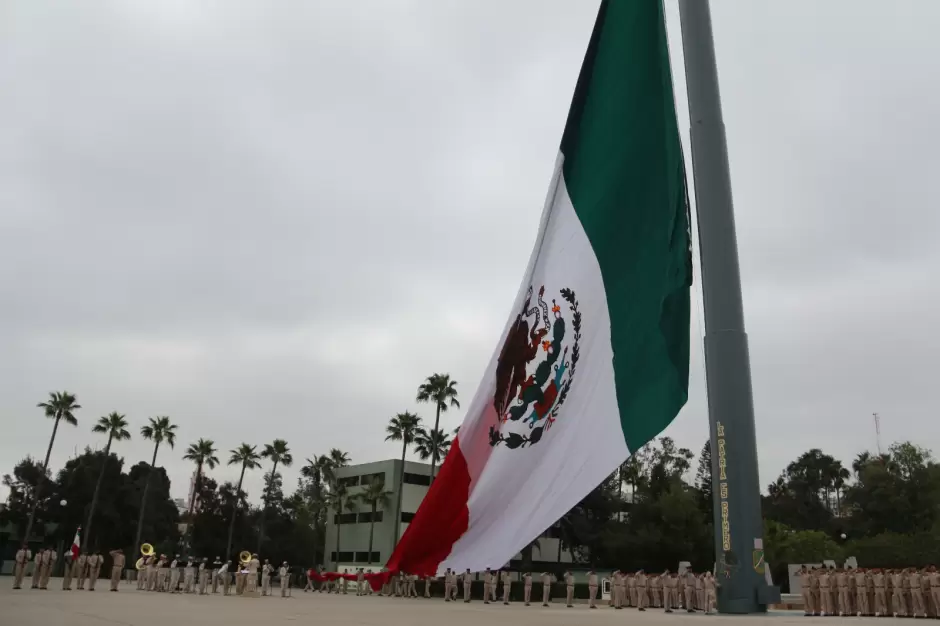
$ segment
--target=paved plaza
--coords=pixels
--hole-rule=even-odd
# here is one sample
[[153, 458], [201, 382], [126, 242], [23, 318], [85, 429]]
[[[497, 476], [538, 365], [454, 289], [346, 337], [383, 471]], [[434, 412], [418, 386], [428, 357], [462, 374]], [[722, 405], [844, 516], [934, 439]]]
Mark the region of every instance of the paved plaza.
[[[0, 577], [0, 626], [50, 626], [60, 624], [71, 626], [155, 626], [199, 624], [206, 626], [270, 625], [291, 623], [363, 626], [551, 626], [626, 624], [743, 624], [742, 617], [706, 616], [699, 614], [665, 614], [657, 609], [641, 613], [631, 609], [617, 611], [604, 607], [590, 611], [584, 603], [569, 609], [558, 603], [550, 607], [493, 604], [484, 606], [483, 601], [446, 603], [439, 599], [411, 599], [315, 594], [294, 590], [292, 598], [268, 597], [256, 598], [184, 595], [139, 592], [133, 584], [122, 583], [119, 593], [108, 592], [108, 580], [101, 580], [96, 591], [61, 591], [61, 580], [52, 579], [47, 591], [24, 589], [13, 592], [11, 577]], [[804, 617], [798, 612], [775, 612], [760, 618], [747, 617], [747, 624], [753, 624], [755, 619], [777, 625], [826, 623], [867, 622], [880, 625], [901, 621], [892, 619], [850, 618], [843, 620]]]

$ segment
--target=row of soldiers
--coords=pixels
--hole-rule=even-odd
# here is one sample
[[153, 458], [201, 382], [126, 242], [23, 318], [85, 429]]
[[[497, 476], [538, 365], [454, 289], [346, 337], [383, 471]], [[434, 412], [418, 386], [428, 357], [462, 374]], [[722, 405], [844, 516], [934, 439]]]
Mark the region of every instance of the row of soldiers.
[[[253, 554], [247, 563], [241, 563], [242, 569], [233, 568], [230, 559], [223, 562], [217, 557], [211, 565], [206, 558], [199, 559], [189, 558], [184, 561], [178, 554], [171, 560], [165, 555], [145, 557], [142, 569], [138, 572], [137, 588], [142, 591], [196, 594], [198, 585], [198, 595], [209, 595], [211, 582], [211, 594], [218, 594], [221, 587], [223, 595], [230, 595], [234, 577], [235, 595], [254, 594], [258, 588], [258, 574], [261, 573], [261, 593], [266, 596], [271, 595], [271, 578], [276, 570], [267, 559], [262, 567], [257, 555]], [[285, 561], [277, 571], [280, 578], [281, 597], [286, 597], [289, 593], [289, 564]]]
[[[57, 552], [50, 547], [39, 550], [33, 557], [24, 545], [15, 554], [13, 589], [21, 589], [28, 562], [32, 559], [34, 564], [32, 579], [32, 589], [46, 590], [57, 558]], [[87, 580], [89, 591], [94, 591], [104, 563], [104, 558], [99, 552], [83, 553], [74, 558], [71, 553], [66, 551], [62, 590], [71, 591], [73, 579], [77, 581], [77, 589], [84, 590]], [[124, 557], [121, 549], [110, 552], [112, 558], [111, 591], [116, 591], [124, 565]]]
[[910, 568], [903, 569], [812, 567], [803, 566], [800, 571], [801, 592], [806, 615], [872, 616], [917, 617], [940, 617], [940, 575], [934, 565], [922, 569]]
[[[610, 582], [610, 608], [634, 607], [644, 612], [647, 607], [662, 608], [667, 612], [682, 609], [689, 612], [702, 611], [709, 613], [716, 611], [716, 592], [719, 585], [710, 572], [697, 574], [689, 570], [681, 574], [666, 571], [659, 575], [648, 575], [642, 570], [635, 573], [613, 572]], [[389, 576], [378, 595], [411, 598], [418, 598], [417, 583], [423, 580], [423, 597], [431, 598], [430, 585], [433, 578], [401, 573]], [[508, 570], [494, 572], [488, 568], [483, 572], [483, 600], [485, 605], [496, 601], [500, 583], [502, 604], [510, 604], [513, 579]], [[467, 603], [471, 602], [473, 580], [475, 576], [469, 569], [460, 574], [448, 568], [444, 573], [445, 601], [458, 601], [458, 591], [462, 588], [462, 600]], [[537, 576], [542, 584], [542, 606], [549, 607], [554, 576], [546, 571]], [[588, 573], [589, 608], [597, 608], [599, 576], [593, 570]], [[372, 571], [359, 568], [356, 572], [356, 595], [372, 595], [372, 590], [365, 577]], [[342, 578], [321, 583], [319, 591], [330, 593], [347, 593], [347, 581]], [[570, 571], [564, 574], [567, 607], [574, 607], [575, 578]], [[525, 572], [522, 577], [524, 604], [530, 606], [533, 577], [532, 572]], [[312, 580], [308, 579], [306, 590], [312, 590]]]

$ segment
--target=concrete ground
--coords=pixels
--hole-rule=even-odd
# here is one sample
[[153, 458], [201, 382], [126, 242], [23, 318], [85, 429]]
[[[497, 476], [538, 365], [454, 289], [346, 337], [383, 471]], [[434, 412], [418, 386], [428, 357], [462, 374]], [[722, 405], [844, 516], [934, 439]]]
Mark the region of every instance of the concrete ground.
[[[119, 593], [108, 592], [108, 580], [101, 580], [95, 591], [61, 591], [61, 580], [51, 580], [47, 591], [25, 589], [12, 591], [12, 577], [1, 577], [0, 582], [0, 626], [155, 626], [200, 624], [206, 626], [230, 626], [291, 623], [368, 626], [481, 626], [536, 626], [569, 626], [573, 624], [627, 624], [631, 626], [650, 624], [743, 624], [740, 617], [709, 616], [682, 613], [666, 614], [659, 610], [649, 610], [643, 613], [630, 609], [615, 611], [606, 607], [591, 611], [584, 604], [568, 609], [557, 603], [548, 608], [515, 603], [507, 607], [500, 604], [483, 605], [482, 601], [446, 603], [439, 599], [429, 600], [304, 593], [295, 589], [291, 598], [269, 597], [257, 598], [185, 595], [139, 592], [134, 584], [122, 583]], [[775, 612], [759, 618], [748, 617], [747, 625], [759, 621], [777, 625], [856, 622], [864, 621], [886, 624], [900, 620], [861, 618], [828, 619], [803, 617], [799, 612]]]

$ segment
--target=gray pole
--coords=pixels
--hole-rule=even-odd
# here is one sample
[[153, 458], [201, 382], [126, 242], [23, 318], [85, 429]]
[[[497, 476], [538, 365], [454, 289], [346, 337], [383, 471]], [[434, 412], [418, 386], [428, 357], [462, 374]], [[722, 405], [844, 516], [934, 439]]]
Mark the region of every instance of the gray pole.
[[691, 128], [691, 143], [705, 316], [705, 351], [713, 480], [714, 513], [719, 612], [740, 614], [762, 612], [774, 600], [775, 590], [767, 586], [764, 578], [763, 537], [754, 414], [747, 337], [744, 326], [741, 286], [726, 139], [722, 113], [708, 0], [680, 0], [679, 5]]

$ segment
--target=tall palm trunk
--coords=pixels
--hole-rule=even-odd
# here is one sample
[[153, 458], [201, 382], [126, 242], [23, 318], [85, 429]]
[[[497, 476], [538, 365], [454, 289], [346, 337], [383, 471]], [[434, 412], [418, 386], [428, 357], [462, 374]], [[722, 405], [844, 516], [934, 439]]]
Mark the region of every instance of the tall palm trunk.
[[338, 571], [340, 548], [341, 523], [342, 497], [337, 502], [337, 521], [336, 526], [337, 530], [336, 541], [336, 550], [334, 556], [334, 571]]
[[159, 446], [159, 442], [156, 442], [151, 464], [146, 480], [141, 502], [134, 546], [139, 547], [141, 544], [143, 521], [145, 516], [145, 512], [151, 480], [153, 475]]
[[370, 529], [368, 554], [369, 554], [367, 563], [371, 564], [372, 553], [373, 551], [374, 528], [375, 524], [375, 520], [377, 509], [377, 503], [373, 501], [372, 506], [372, 511]]
[[400, 527], [402, 511], [403, 484], [404, 474], [405, 460], [407, 449], [407, 440], [403, 438], [403, 448], [401, 462], [401, 466], [399, 474], [399, 482], [396, 515], [396, 519], [393, 526], [395, 534], [393, 540], [392, 547], [396, 546], [400, 537]]
[[232, 545], [235, 521], [238, 508], [239, 496], [246, 468], [245, 462], [243, 464], [239, 480], [234, 499], [228, 535], [226, 554], [227, 560], [231, 555]]
[[43, 487], [46, 479], [46, 472], [57, 431], [60, 419], [58, 416], [54, 422], [54, 427], [42, 468], [42, 472], [35, 491], [33, 495], [33, 500], [23, 540], [24, 544], [28, 542], [34, 521], [37, 507], [41, 493]]
[[197, 465], [197, 471], [190, 500], [188, 512], [188, 520], [186, 532], [187, 538], [185, 545], [186, 555], [188, 556], [194, 533], [194, 507], [196, 496], [200, 487], [203, 463], [200, 461]]
[[[437, 453], [438, 449], [436, 441], [434, 443], [434, 447], [432, 451], [431, 460], [432, 460], [431, 467], [430, 480], [433, 484], [435, 477], [435, 470], [437, 458]], [[441, 410], [439, 402], [437, 406], [435, 422], [434, 428], [435, 434], [439, 428], [439, 419]]]
[[88, 516], [87, 522], [83, 529], [84, 533], [83, 542], [90, 547], [94, 545], [91, 540], [92, 536], [92, 524], [99, 497], [100, 489], [105, 471], [110, 452], [110, 448], [112, 443], [113, 434], [109, 436], [108, 442], [104, 451], [104, 456], [98, 478], [96, 484]]
[[[266, 509], [269, 503], [270, 489], [263, 499], [261, 514], [260, 513], [259, 535], [256, 553], [261, 553], [262, 544], [264, 539], [264, 530]], [[278, 462], [275, 459], [271, 474], [271, 484], [273, 485], [274, 478]]]
[[320, 480], [319, 473], [316, 473], [313, 480], [315, 488], [314, 495], [317, 503], [314, 510], [314, 522], [312, 526], [314, 553], [313, 554], [313, 566], [315, 570], [319, 564], [318, 557], [318, 526], [320, 522], [319, 516], [322, 509]]

